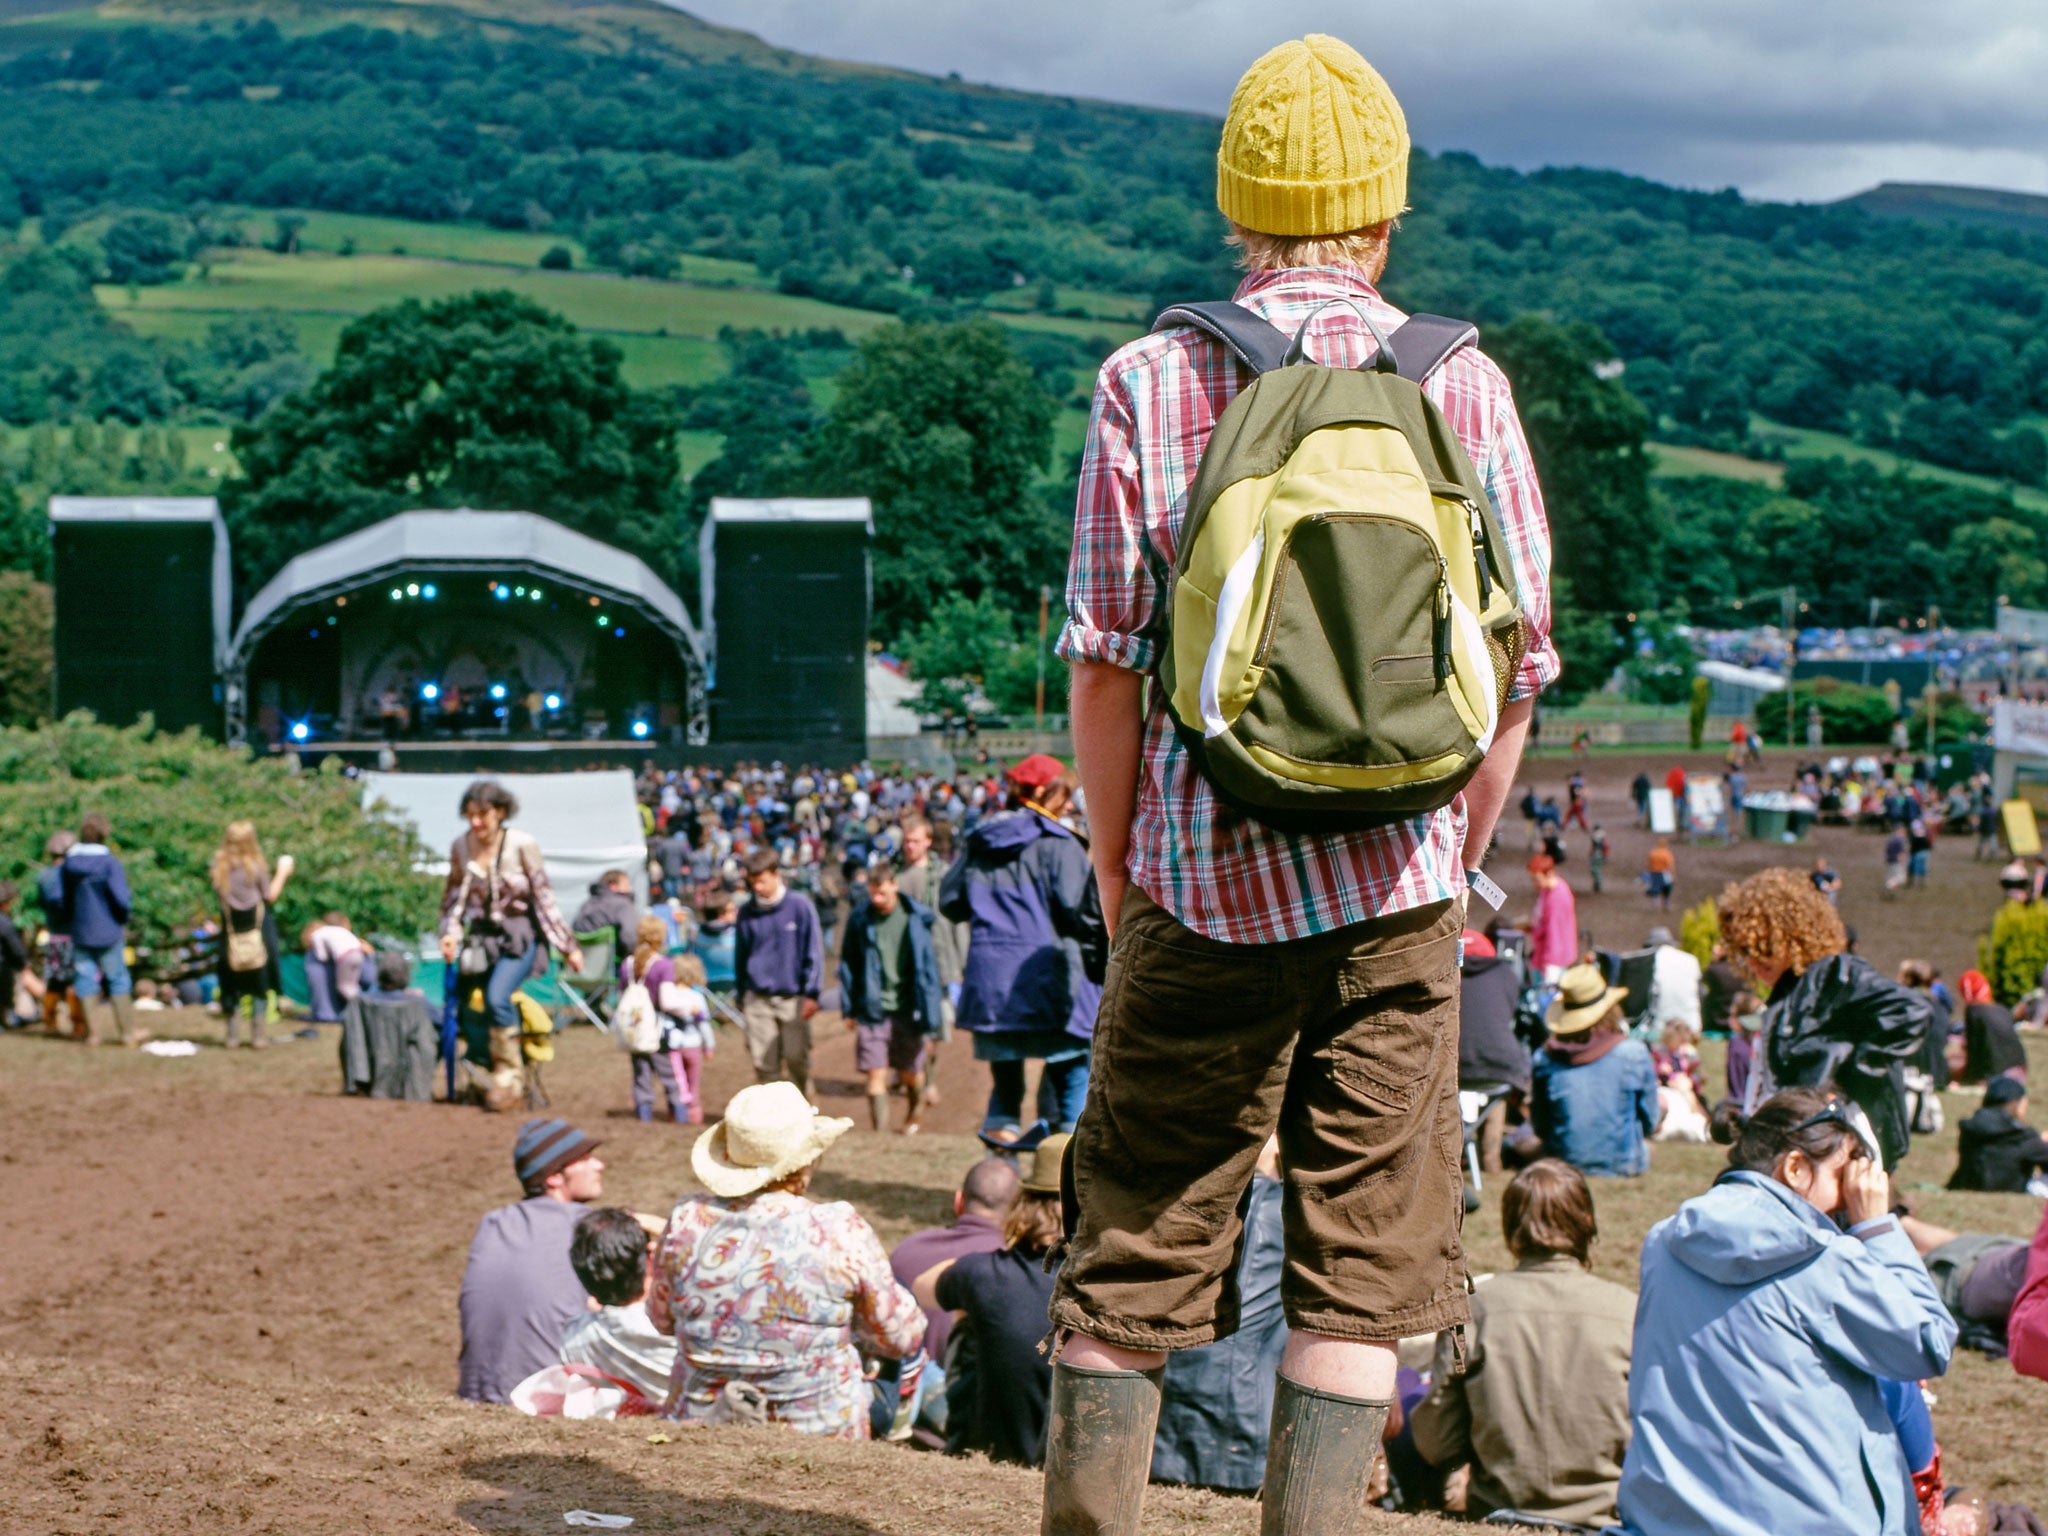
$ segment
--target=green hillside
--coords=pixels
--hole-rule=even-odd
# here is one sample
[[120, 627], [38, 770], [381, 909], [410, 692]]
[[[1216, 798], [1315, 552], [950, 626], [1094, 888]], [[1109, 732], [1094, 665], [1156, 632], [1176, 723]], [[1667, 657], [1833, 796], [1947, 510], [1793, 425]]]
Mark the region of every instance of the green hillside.
[[[169, 464], [168, 438], [64, 439], [77, 421], [243, 433], [293, 410], [351, 332], [403, 300], [445, 306], [478, 289], [507, 290], [580, 328], [591, 366], [642, 399], [610, 403], [638, 425], [666, 421], [692, 486], [636, 490], [644, 530], [704, 499], [902, 469], [836, 413], [852, 365], [901, 353], [898, 326], [1029, 384], [1009, 489], [1031, 503], [1030, 534], [1004, 579], [1021, 592], [1055, 577], [1090, 374], [1166, 300], [1227, 294], [1235, 277], [1213, 202], [1213, 118], [989, 88], [808, 58], [645, 0], [114, 0], [91, 6], [0, 1], [0, 242], [0, 375], [1, 467], [25, 507], [56, 485], [126, 485]], [[1562, 569], [1600, 622], [1679, 602], [1709, 617], [1759, 582], [1723, 545], [1773, 558], [1773, 519], [1901, 517], [1915, 529], [1911, 568], [1884, 578], [1967, 610], [2048, 587], [2048, 245], [2011, 201], [1948, 189], [1886, 188], [1839, 206], [1770, 205], [1579, 168], [1517, 174], [1457, 153], [1418, 153], [1385, 287], [1398, 304], [1472, 317], [1542, 417], [1531, 426], [1552, 498]], [[1822, 602], [1859, 612], [1869, 573], [1834, 581], [1818, 541], [1809, 559]], [[924, 401], [907, 432], [942, 426], [945, 402]], [[384, 490], [319, 513], [342, 527]], [[1620, 576], [1609, 570], [1616, 537], [1640, 535]], [[1998, 227], [1950, 217], [1967, 207], [2014, 215]], [[1660, 471], [1659, 523], [1647, 513], [1649, 467]], [[29, 558], [0, 530], [0, 564]], [[1903, 241], [1896, 215], [1925, 217]]]
[[1950, 185], [1888, 182], [1842, 200], [1843, 204], [1880, 217], [1960, 224], [2018, 231], [2036, 237], [2048, 237], [2048, 196], [1994, 189]]

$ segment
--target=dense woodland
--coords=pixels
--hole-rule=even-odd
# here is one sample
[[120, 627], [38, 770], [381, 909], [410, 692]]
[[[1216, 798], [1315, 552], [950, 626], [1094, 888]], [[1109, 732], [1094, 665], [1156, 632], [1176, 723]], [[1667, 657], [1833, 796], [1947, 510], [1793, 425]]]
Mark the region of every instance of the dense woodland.
[[[1213, 120], [851, 70], [764, 67], [352, 26], [292, 35], [258, 24], [0, 30], [0, 230], [34, 218], [43, 248], [0, 254], [0, 420], [55, 424], [4, 468], [23, 487], [130, 471], [64, 435], [79, 420], [232, 422], [247, 478], [227, 491], [248, 576], [411, 499], [569, 493], [568, 517], [674, 569], [695, 541], [667, 533], [715, 493], [819, 488], [879, 498], [878, 620], [883, 638], [936, 653], [963, 631], [1004, 636], [1062, 570], [1073, 464], [1053, 461], [1051, 420], [1084, 389], [1097, 355], [1074, 339], [974, 321], [992, 296], [1081, 315], [1227, 291], [1232, 281], [1213, 200]], [[1387, 289], [1397, 303], [1474, 317], [1517, 382], [1550, 493], [1579, 680], [1594, 681], [1647, 613], [1730, 620], [1760, 587], [1797, 582], [1816, 622], [1857, 622], [1871, 597], [1981, 622], [1998, 597], [2048, 602], [2048, 520], [2010, 499], [1832, 465], [1794, 467], [1781, 492], [1733, 481], [1649, 481], [1645, 437], [1744, 451], [1755, 414], [2025, 485], [2047, 479], [2048, 242], [2014, 231], [1887, 222], [1853, 208], [1759, 204], [1580, 169], [1525, 175], [1419, 151]], [[719, 384], [641, 397], [619, 382], [615, 355], [521, 300], [412, 305], [352, 325], [330, 376], [316, 383], [285, 327], [234, 321], [196, 346], [133, 337], [104, 315], [87, 285], [169, 281], [231, 232], [214, 213], [228, 206], [315, 208], [563, 232], [602, 267], [663, 277], [688, 253], [748, 260], [783, 289], [902, 318], [856, 350], [830, 338], [731, 334]], [[570, 386], [548, 419], [450, 405], [533, 371]], [[443, 401], [434, 422], [370, 452], [364, 401]], [[661, 443], [679, 425], [724, 433], [725, 455], [684, 485]], [[0, 562], [35, 567], [34, 513], [0, 535]], [[807, 388], [821, 344], [844, 366], [826, 411]], [[1005, 624], [965, 622], [985, 602]]]

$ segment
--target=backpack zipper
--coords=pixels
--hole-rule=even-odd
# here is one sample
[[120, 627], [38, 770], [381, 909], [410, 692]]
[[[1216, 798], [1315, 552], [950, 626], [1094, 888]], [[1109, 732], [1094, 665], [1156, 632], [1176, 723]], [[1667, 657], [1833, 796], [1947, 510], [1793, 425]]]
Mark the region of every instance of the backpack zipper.
[[1482, 615], [1491, 605], [1492, 587], [1484, 522], [1477, 505], [1468, 498], [1463, 500], [1468, 512], [1470, 535], [1473, 547], [1480, 609]]
[[1439, 581], [1436, 594], [1433, 633], [1434, 674], [1436, 683], [1441, 686], [1449, 680], [1452, 670], [1450, 624], [1452, 615], [1452, 599], [1446, 560], [1439, 554]]

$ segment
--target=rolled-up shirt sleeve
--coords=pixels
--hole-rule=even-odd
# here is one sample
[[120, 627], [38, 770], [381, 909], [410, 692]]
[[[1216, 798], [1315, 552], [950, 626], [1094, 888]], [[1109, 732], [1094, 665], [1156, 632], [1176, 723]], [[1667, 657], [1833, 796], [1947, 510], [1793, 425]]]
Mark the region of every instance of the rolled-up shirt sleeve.
[[1501, 525], [1515, 573], [1520, 600], [1528, 628], [1528, 648], [1510, 691], [1511, 700], [1531, 699], [1557, 680], [1562, 666], [1552, 638], [1551, 541], [1541, 493], [1528, 444], [1511, 396], [1503, 389], [1487, 434], [1488, 451], [1479, 467]]
[[1164, 596], [1161, 575], [1149, 557], [1132, 405], [1121, 378], [1105, 370], [1098, 380], [1081, 466], [1066, 596], [1068, 615], [1056, 644], [1056, 653], [1066, 660], [1107, 663], [1138, 671], [1150, 671], [1157, 659], [1157, 619]]

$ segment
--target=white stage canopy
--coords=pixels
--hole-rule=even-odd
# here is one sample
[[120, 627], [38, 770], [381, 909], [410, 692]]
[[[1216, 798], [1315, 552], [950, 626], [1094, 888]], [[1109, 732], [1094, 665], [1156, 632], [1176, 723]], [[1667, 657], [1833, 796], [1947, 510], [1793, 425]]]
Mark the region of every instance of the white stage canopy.
[[[621, 769], [578, 773], [490, 774], [518, 800], [518, 812], [511, 824], [539, 840], [550, 881], [566, 918], [572, 918], [595, 880], [607, 869], [623, 869], [632, 877], [636, 902], [644, 912], [648, 901], [646, 844], [631, 771]], [[428, 866], [435, 875], [446, 876], [448, 851], [465, 826], [458, 805], [463, 790], [480, 774], [372, 773], [363, 775], [365, 805], [381, 801], [414, 824], [429, 852]]]

